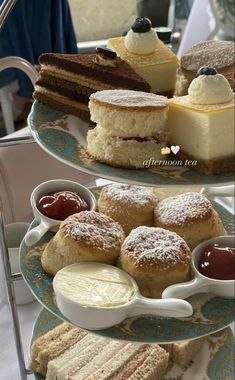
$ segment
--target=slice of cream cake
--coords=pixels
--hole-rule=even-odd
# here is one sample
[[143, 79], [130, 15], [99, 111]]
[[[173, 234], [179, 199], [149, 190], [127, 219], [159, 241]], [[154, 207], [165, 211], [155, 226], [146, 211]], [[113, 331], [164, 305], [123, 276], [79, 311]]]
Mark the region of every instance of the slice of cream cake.
[[176, 73], [178, 65], [178, 60], [176, 56], [158, 37], [156, 32], [152, 27], [151, 21], [145, 17], [138, 17], [125, 37], [120, 37], [110, 38], [108, 41], [108, 47], [116, 52], [118, 56], [131, 66], [135, 71], [138, 74], [150, 84], [151, 88], [151, 92], [167, 96], [172, 97], [175, 89], [176, 77]]
[[234, 140], [234, 94], [227, 79], [213, 68], [209, 67], [202, 67], [199, 71], [197, 76], [191, 83], [188, 91], [188, 95], [171, 99], [169, 103], [169, 109], [167, 125], [168, 143], [171, 145], [178, 145], [181, 149], [175, 158], [184, 160], [193, 160], [197, 163], [192, 168], [204, 174], [209, 175], [220, 174], [234, 170], [235, 163], [234, 156], [235, 151]]
[[90, 120], [88, 105], [89, 98], [91, 94], [97, 91], [107, 89], [128, 89], [149, 92], [150, 88], [149, 84], [143, 79], [125, 62], [120, 58], [117, 57], [116, 53], [106, 48], [97, 48], [97, 53], [88, 55], [83, 54], [71, 55], [48, 53], [41, 55], [39, 60], [41, 67], [38, 79], [35, 86], [34, 98], [51, 107], [62, 111], [80, 117], [85, 120]]

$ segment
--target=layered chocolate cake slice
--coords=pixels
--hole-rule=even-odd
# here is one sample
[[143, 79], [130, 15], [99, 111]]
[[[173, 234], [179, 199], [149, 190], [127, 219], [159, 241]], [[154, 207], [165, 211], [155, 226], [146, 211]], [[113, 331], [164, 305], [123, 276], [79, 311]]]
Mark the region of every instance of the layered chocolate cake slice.
[[97, 54], [85, 55], [80, 54], [74, 55], [69, 55], [49, 53], [41, 55], [39, 60], [41, 67], [40, 74], [35, 87], [34, 98], [51, 107], [82, 118], [89, 121], [90, 117], [88, 106], [89, 96], [96, 91], [107, 89], [128, 89], [149, 92], [150, 88], [149, 84], [144, 80], [126, 63], [122, 59], [117, 57], [115, 52], [105, 48], [97, 48]]

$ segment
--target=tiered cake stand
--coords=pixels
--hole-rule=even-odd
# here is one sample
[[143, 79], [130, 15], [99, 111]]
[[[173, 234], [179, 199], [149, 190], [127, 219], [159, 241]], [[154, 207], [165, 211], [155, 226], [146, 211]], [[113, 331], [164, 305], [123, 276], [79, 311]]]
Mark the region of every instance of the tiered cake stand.
[[[158, 168], [142, 170], [126, 170], [116, 169], [96, 162], [92, 160], [86, 155], [85, 144], [87, 131], [89, 126], [76, 118], [51, 109], [36, 101], [33, 106], [28, 120], [28, 124], [35, 140], [43, 149], [56, 158], [71, 166], [75, 167], [79, 170], [104, 178], [125, 183], [134, 183], [147, 186], [170, 187], [175, 186], [182, 187], [187, 189], [187, 186], [213, 186], [217, 185], [224, 186], [232, 183], [233, 177], [229, 175], [213, 177], [209, 177], [203, 176], [186, 168], [182, 167], [166, 169]], [[7, 288], [11, 313], [13, 322], [15, 340], [19, 364], [21, 380], [26, 380], [31, 371], [26, 368], [21, 338], [19, 322], [13, 284], [16, 281], [22, 278], [22, 274], [18, 273], [12, 273], [11, 270], [8, 251], [6, 246], [3, 221], [0, 215], [0, 246], [6, 278]], [[28, 268], [24, 261], [25, 257], [28, 253], [24, 242], [22, 242], [21, 249], [21, 269], [25, 279], [34, 294], [41, 304], [63, 321], [63, 317], [55, 306], [50, 304], [48, 299], [52, 299], [51, 290], [51, 279], [42, 274], [41, 278], [48, 282], [44, 292], [36, 289], [33, 278], [34, 269], [40, 277], [39, 261], [32, 261], [32, 267]], [[208, 329], [201, 330], [200, 336], [207, 335], [222, 329], [231, 323], [230, 312], [225, 316], [222, 310], [220, 315], [213, 322], [217, 327], [213, 330]], [[151, 334], [145, 332], [153, 327], [145, 323], [143, 335], [142, 341], [160, 343], [161, 339], [159, 341], [152, 339]], [[226, 214], [222, 210], [224, 221], [230, 233], [234, 233], [231, 213]], [[113, 332], [110, 328], [108, 332], [100, 332], [106, 336], [121, 339], [120, 331]], [[178, 340], [193, 339], [197, 337], [197, 334], [190, 336], [182, 334]], [[172, 339], [162, 339], [167, 343]], [[223, 306], [217, 306], [217, 309], [223, 309]], [[31, 224], [31, 228], [35, 225], [35, 221]], [[138, 340], [138, 337], [129, 340]], [[124, 334], [124, 339], [128, 339]]]

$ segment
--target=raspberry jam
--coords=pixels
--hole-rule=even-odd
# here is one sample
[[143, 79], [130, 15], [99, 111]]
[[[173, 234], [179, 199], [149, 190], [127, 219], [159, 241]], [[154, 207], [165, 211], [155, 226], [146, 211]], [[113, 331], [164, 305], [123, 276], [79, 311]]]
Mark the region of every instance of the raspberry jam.
[[78, 193], [69, 191], [61, 191], [57, 192], [53, 192], [41, 197], [37, 203], [37, 207], [40, 212], [47, 217], [58, 220], [65, 220], [69, 216], [73, 214], [81, 212], [89, 209], [87, 202], [81, 197], [80, 197]]
[[205, 276], [213, 279], [226, 280], [235, 280], [235, 248], [221, 246], [217, 244], [212, 244], [205, 247], [202, 252], [198, 265], [198, 269], [201, 274]]

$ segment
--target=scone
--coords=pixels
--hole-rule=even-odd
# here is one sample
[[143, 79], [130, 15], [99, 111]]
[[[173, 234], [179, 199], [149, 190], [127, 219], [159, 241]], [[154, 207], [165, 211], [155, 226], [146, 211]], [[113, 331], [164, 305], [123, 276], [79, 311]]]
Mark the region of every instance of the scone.
[[104, 90], [91, 95], [89, 105], [91, 116], [91, 120], [98, 124], [93, 130], [88, 131], [87, 140], [87, 150], [90, 155], [98, 161], [117, 167], [130, 168], [143, 168], [147, 165], [144, 163], [152, 159], [156, 161], [161, 159], [161, 149], [166, 143], [165, 128], [168, 106], [168, 101], [166, 97], [156, 95], [147, 93], [127, 90]]
[[196, 78], [191, 82], [188, 91], [188, 95], [180, 97], [175, 97], [170, 100], [167, 127], [168, 141], [169, 145], [177, 145], [181, 148], [177, 154], [177, 160], [185, 161], [190, 160], [195, 163], [189, 167], [206, 175], [210, 175], [223, 174], [234, 170], [235, 166], [234, 123], [234, 95], [229, 83], [226, 78], [211, 67], [202, 67], [199, 71]]
[[198, 70], [203, 66], [211, 66], [215, 68], [218, 72], [226, 77], [230, 84], [230, 85], [234, 91], [234, 53], [235, 47], [234, 42], [214, 40], [208, 40], [210, 41], [201, 42], [191, 47], [188, 51], [184, 53], [180, 60], [180, 67], [177, 76], [175, 96], [182, 96], [187, 95], [189, 86], [191, 82], [195, 77]]
[[156, 196], [144, 187], [114, 183], [104, 187], [101, 192], [98, 201], [98, 211], [109, 216], [120, 224], [125, 232], [126, 236], [135, 228], [142, 225], [145, 226], [153, 226], [154, 222], [154, 209], [158, 201]]
[[161, 228], [147, 227], [142, 226], [133, 230], [125, 240], [122, 246], [119, 262], [119, 266], [133, 277], [137, 283], [142, 295], [152, 298], [160, 298], [162, 293], [165, 288], [176, 283], [184, 282], [190, 280], [190, 274], [191, 252], [185, 241], [177, 234]]
[[46, 246], [42, 254], [41, 263], [44, 270], [49, 274], [53, 276], [61, 269], [68, 265], [79, 262], [88, 261], [100, 262], [110, 264], [114, 264], [120, 253], [121, 245], [125, 237], [123, 230], [120, 225], [109, 217], [103, 214], [100, 214], [94, 211], [85, 211], [77, 214], [73, 214], [62, 222], [57, 233], [55, 235]]
[[156, 207], [154, 213], [154, 220], [155, 226], [167, 229], [176, 233], [184, 239], [192, 251], [200, 243], [213, 237], [227, 234], [221, 221], [217, 213], [213, 208], [209, 200], [204, 196], [198, 193], [189, 192], [177, 196], [169, 197], [159, 202]]

